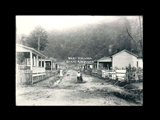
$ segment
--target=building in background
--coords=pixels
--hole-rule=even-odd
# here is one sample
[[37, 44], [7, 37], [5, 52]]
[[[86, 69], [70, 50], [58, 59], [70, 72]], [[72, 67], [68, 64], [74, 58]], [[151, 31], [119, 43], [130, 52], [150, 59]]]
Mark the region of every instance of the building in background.
[[114, 69], [116, 68], [120, 69], [125, 68], [128, 66], [129, 66], [129, 64], [133, 67], [139, 67], [143, 69], [143, 62], [142, 57], [140, 57], [137, 55], [125, 49], [121, 51], [116, 51], [118, 52], [114, 53], [110, 56], [106, 57], [102, 57], [102, 58], [95, 61], [97, 65], [97, 69], [112, 69], [110, 68]]
[[110, 57], [105, 57], [107, 56], [101, 58], [97, 60], [96, 59], [97, 65], [97, 69], [111, 69], [112, 65], [112, 58]]

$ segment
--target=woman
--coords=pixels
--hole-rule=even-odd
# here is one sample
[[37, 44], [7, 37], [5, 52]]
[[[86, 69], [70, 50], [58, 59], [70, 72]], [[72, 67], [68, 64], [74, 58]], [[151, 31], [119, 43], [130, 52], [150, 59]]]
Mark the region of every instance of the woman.
[[82, 82], [83, 81], [82, 77], [82, 73], [79, 71], [78, 70], [77, 77], [77, 82]]

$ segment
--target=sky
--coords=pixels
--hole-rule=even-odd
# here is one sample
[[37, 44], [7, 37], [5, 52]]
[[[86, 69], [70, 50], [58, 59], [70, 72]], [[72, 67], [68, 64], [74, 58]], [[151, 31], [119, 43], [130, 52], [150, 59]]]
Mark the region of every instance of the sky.
[[[37, 16], [22, 16], [18, 15], [20, 16], [16, 16], [16, 24], [17, 34], [22, 34], [29, 35], [29, 33], [36, 27], [34, 26], [41, 25], [44, 29], [48, 30], [55, 29], [59, 30], [62, 29], [66, 29], [71, 27], [82, 26], [86, 24], [93, 24], [100, 23], [105, 21], [106, 22], [110, 22], [118, 19], [124, 16], [90, 16], [92, 15], [84, 16], [79, 16], [81, 15], [75, 16], [77, 15], [71, 16]], [[132, 19], [135, 16], [131, 16], [127, 17]]]

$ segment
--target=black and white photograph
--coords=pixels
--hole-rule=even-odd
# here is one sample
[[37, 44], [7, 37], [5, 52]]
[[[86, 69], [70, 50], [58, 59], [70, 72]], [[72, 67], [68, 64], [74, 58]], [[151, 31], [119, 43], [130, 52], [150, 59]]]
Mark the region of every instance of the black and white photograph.
[[15, 31], [16, 37], [15, 44], [15, 105], [18, 106], [143, 106], [143, 15], [15, 15]]

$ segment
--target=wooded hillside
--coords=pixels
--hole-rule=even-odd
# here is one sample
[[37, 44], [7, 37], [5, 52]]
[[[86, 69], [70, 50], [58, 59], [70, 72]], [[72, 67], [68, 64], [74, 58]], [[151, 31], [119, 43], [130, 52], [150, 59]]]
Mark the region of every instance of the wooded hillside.
[[132, 37], [137, 38], [136, 40], [139, 40], [138, 36], [139, 36], [139, 25], [136, 20], [129, 20], [125, 18], [127, 17], [121, 17], [121, 18], [115, 21], [111, 22], [106, 22], [104, 21], [100, 23], [97, 23], [93, 24], [93, 23], [82, 25], [84, 26], [79, 26], [71, 27], [67, 29], [63, 29], [59, 30], [53, 28], [52, 30], [48, 31], [47, 32], [47, 41], [45, 45], [46, 46], [41, 52], [47, 56], [49, 57], [53, 57], [59, 60], [65, 60], [69, 57], [90, 57], [93, 59], [98, 59], [102, 57], [103, 56], [108, 56], [109, 54], [109, 46], [112, 45], [112, 53], [116, 51], [116, 49], [123, 50], [121, 49], [126, 49], [133, 52], [134, 53], [138, 54], [142, 51], [138, 45], [135, 45], [135, 43], [128, 34], [127, 29], [128, 31]]

